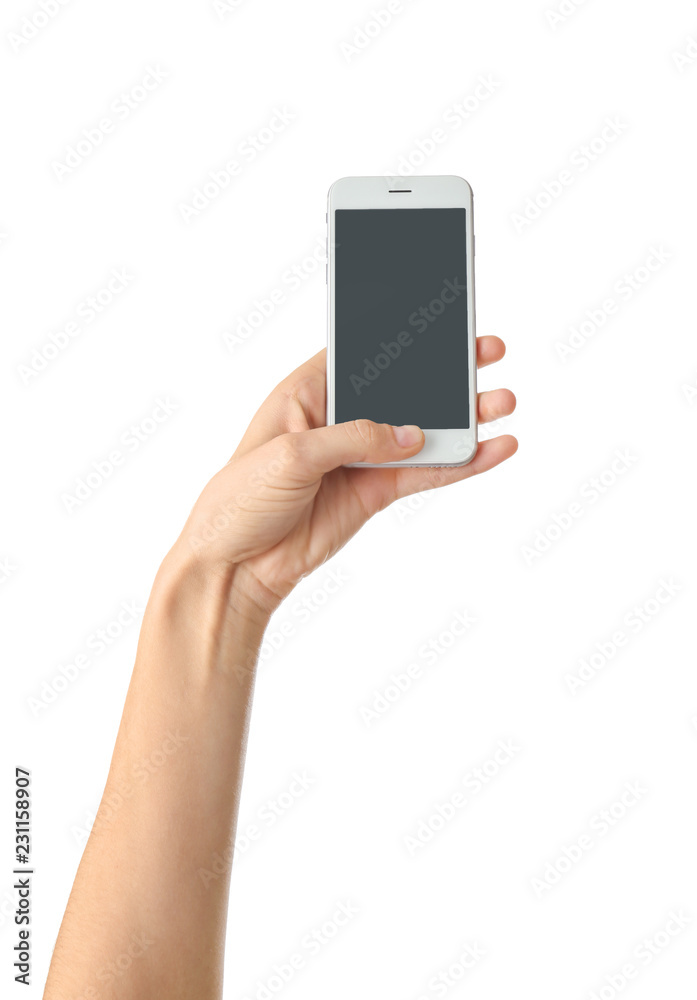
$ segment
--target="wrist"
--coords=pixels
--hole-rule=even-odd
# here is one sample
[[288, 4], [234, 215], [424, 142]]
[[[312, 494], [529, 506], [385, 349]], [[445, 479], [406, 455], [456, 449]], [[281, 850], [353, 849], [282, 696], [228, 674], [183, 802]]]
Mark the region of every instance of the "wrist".
[[188, 659], [200, 664], [206, 672], [233, 674], [239, 678], [251, 676], [254, 672], [262, 639], [270, 617], [263, 595], [255, 586], [255, 579], [243, 565], [217, 564], [201, 559], [176, 542], [159, 567], [148, 606], [155, 618], [175, 640]]

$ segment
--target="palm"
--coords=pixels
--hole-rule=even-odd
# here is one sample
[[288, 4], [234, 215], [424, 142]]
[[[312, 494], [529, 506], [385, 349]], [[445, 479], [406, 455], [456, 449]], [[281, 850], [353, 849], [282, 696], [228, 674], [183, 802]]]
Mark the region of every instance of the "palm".
[[[277, 484], [257, 500], [253, 522], [250, 526], [256, 537], [250, 541], [250, 553], [244, 562], [265, 587], [283, 598], [300, 579], [335, 554], [369, 518], [395, 500], [421, 491], [461, 480], [493, 466], [514, 452], [516, 444], [515, 439], [503, 437], [484, 443], [471, 465], [452, 469], [398, 468], [337, 468], [314, 481], [305, 481], [301, 486], [291, 475], [286, 483], [281, 475]], [[281, 383], [267, 399], [255, 416], [226, 470], [234, 471], [237, 463], [256, 460], [255, 451], [282, 434], [302, 432], [325, 425], [325, 351], [322, 351]], [[479, 421], [484, 422], [512, 412], [516, 399], [506, 389], [479, 395]], [[499, 338], [487, 337], [478, 341], [478, 362], [481, 367], [503, 357], [505, 349]]]

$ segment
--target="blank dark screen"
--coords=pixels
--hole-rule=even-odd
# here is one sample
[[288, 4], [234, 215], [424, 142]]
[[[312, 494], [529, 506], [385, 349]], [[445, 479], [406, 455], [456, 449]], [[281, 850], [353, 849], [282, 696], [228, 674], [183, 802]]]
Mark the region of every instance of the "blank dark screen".
[[397, 425], [411, 423], [430, 429], [469, 428], [466, 214], [465, 208], [337, 210], [335, 216], [335, 422], [364, 418]]

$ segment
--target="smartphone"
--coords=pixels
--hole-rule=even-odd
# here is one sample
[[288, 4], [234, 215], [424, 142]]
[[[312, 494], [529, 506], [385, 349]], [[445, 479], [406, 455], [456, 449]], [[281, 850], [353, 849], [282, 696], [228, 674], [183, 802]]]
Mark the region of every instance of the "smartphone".
[[459, 176], [379, 177], [343, 177], [330, 187], [328, 199], [328, 263], [327, 425], [363, 418], [382, 423], [419, 425], [425, 433], [425, 446], [414, 458], [376, 466], [460, 466], [472, 461], [477, 450], [473, 198], [471, 186]]

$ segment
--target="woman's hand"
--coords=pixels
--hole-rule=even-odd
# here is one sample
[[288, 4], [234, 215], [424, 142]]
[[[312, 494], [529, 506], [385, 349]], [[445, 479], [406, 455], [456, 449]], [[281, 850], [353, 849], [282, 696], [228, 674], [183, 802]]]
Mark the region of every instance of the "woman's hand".
[[[448, 469], [390, 468], [343, 468], [344, 463], [364, 460], [382, 462], [416, 455], [424, 441], [419, 430], [412, 444], [404, 444], [393, 427], [361, 421], [326, 428], [324, 351], [287, 378], [262, 405], [230, 462], [206, 486], [155, 582], [141, 628], [137, 656], [103, 798], [78, 871], [53, 954], [45, 994], [46, 1000], [80, 996], [198, 998], [221, 998], [230, 872], [251, 703], [259, 649], [269, 615], [300, 579], [335, 553], [370, 516], [399, 497], [463, 479], [489, 469], [514, 453], [518, 442], [506, 435], [483, 443], [470, 465]], [[516, 402], [511, 392], [501, 390], [481, 394], [478, 403], [481, 423], [511, 413]], [[144, 937], [149, 944], [115, 986], [102, 993], [104, 973]], [[481, 366], [502, 358], [505, 345], [495, 337], [479, 340], [478, 361]], [[168, 759], [144, 782], [135, 778], [155, 757]]]
[[[410, 494], [453, 483], [489, 470], [514, 454], [518, 443], [510, 434], [480, 443], [476, 456], [467, 466], [448, 468], [344, 468], [345, 463], [365, 461], [379, 463], [413, 457], [423, 448], [424, 434], [418, 427], [401, 429], [362, 420], [326, 427], [325, 392], [326, 351], [322, 351], [281, 382], [259, 409], [230, 461], [204, 488], [176, 545], [226, 577], [236, 573], [236, 583], [264, 614], [269, 615], [301, 579], [335, 554], [371, 516]], [[485, 423], [512, 413], [517, 402], [511, 390], [501, 389], [478, 394], [478, 422]], [[497, 336], [477, 338], [477, 367], [482, 367], [502, 359], [506, 346]]]

